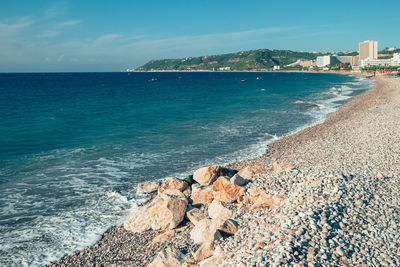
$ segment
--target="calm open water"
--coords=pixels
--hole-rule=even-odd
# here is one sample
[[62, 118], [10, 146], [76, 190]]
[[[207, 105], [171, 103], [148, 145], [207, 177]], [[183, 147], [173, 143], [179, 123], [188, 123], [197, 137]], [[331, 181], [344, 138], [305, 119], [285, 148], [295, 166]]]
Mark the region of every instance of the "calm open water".
[[371, 86], [371, 82], [352, 76], [329, 74], [291, 73], [61, 73], [57, 74], [0, 74], [0, 265], [42, 265], [96, 242], [108, 227], [121, 223], [134, 211], [142, 199], [135, 195], [135, 187], [138, 182], [163, 178], [169, 176], [185, 177], [199, 167], [210, 164], [223, 164], [259, 156], [265, 152], [268, 143], [290, 133], [323, 120], [324, 116], [338, 106]]

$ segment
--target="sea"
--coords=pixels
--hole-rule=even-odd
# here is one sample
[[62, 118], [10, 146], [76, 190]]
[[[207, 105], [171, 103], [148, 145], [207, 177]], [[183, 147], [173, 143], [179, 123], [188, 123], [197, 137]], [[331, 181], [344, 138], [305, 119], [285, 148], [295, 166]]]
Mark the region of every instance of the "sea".
[[144, 181], [158, 180], [171, 176], [183, 178], [192, 173], [199, 167], [210, 165], [222, 165], [259, 156], [266, 152], [269, 143], [307, 127], [324, 121], [326, 114], [335, 111], [339, 106], [372, 86], [372, 82], [356, 76], [322, 73], [266, 73], [242, 72], [122, 73], [38, 73], [0, 74], [0, 266], [41, 266], [97, 242], [108, 228], [122, 223], [133, 214], [146, 197], [135, 194], [137, 184]]

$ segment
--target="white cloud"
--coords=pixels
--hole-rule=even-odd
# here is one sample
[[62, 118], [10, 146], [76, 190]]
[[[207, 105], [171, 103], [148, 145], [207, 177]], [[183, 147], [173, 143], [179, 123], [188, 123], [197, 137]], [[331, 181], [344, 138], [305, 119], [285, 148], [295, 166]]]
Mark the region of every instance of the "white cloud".
[[82, 22], [79, 20], [70, 20], [68, 21], [64, 21], [59, 23], [58, 26], [63, 27], [69, 27], [74, 26]]
[[52, 18], [56, 17], [60, 15], [66, 11], [68, 7], [66, 2], [56, 2], [49, 6], [44, 12], [44, 17], [47, 18]]
[[112, 42], [118, 39], [121, 36], [118, 34], [105, 34], [100, 36], [94, 40], [93, 45], [97, 46], [101, 46]]
[[22, 18], [17, 21], [18, 22], [10, 23], [0, 22], [0, 35], [15, 34], [23, 30], [28, 28], [36, 22], [32, 19], [26, 18]]
[[37, 36], [37, 37], [42, 38], [47, 38], [56, 36], [60, 34], [60, 32], [56, 30], [48, 30], [50, 31], [45, 31], [38, 35]]

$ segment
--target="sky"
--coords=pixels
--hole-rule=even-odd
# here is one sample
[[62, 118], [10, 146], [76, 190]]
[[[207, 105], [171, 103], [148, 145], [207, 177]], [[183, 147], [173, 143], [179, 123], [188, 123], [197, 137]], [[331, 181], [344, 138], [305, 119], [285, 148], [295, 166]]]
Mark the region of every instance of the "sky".
[[217, 54], [264, 48], [271, 49], [288, 49], [298, 51], [358, 51], [358, 43], [365, 40], [376, 40], [380, 49], [393, 46], [400, 47], [400, 0], [390, 0], [382, 2], [365, 0], [361, 1], [282, 0], [278, 1], [260, 0], [187, 0], [183, 1], [149, 0], [75, 0], [71, 1], [43, 0], [0, 0], [0, 72], [86, 72], [119, 71], [140, 66], [152, 59], [175, 58]]

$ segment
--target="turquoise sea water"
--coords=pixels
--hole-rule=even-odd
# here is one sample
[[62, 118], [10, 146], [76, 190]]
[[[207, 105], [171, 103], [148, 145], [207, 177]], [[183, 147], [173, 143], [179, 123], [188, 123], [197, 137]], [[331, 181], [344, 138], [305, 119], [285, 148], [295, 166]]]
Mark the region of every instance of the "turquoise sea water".
[[138, 182], [174, 176], [182, 178], [199, 167], [210, 164], [223, 164], [259, 156], [265, 152], [268, 143], [290, 133], [323, 120], [324, 116], [338, 106], [371, 86], [371, 82], [352, 76], [329, 74], [291, 73], [74, 73], [60, 74], [0, 74], [0, 237], [0, 265], [42, 265], [95, 242], [108, 227], [123, 222], [136, 208], [141, 198], [135, 195], [135, 187]]

